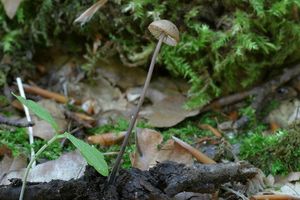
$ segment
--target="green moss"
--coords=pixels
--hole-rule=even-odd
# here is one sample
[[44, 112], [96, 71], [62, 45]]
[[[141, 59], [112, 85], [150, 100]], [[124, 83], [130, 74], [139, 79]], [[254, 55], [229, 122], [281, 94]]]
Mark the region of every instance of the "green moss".
[[[0, 95], [0, 108], [3, 107], [7, 106], [8, 104], [9, 106], [9, 101], [8, 100], [4, 95]], [[1, 75], [1, 71], [0, 73]], [[0, 84], [1, 86], [1, 82]]]
[[78, 53], [77, 49], [84, 49], [86, 44], [92, 44], [97, 34], [101, 33], [101, 45], [96, 55], [89, 53], [88, 62], [85, 66], [86, 71], [91, 74], [96, 59], [117, 56], [127, 65], [136, 65], [145, 66], [156, 41], [147, 30], [147, 26], [154, 20], [161, 18], [172, 20], [178, 27], [181, 33], [181, 40], [176, 48], [164, 45], [160, 53], [159, 63], [164, 65], [176, 76], [182, 77], [188, 80], [191, 86], [189, 92], [190, 100], [187, 105], [191, 107], [199, 107], [217, 97], [246, 89], [264, 80], [270, 76], [280, 73], [282, 68], [299, 61], [300, 29], [298, 11], [300, 7], [299, 0], [276, 0], [226, 1], [210, 0], [188, 2], [149, 0], [144, 1], [138, 0], [108, 1], [105, 6], [98, 11], [89, 23], [82, 27], [73, 24], [74, 19], [87, 8], [95, 2], [91, 0], [68, 1], [57, 1], [45, 0], [27, 1], [22, 2], [15, 18], [11, 20], [6, 16], [2, 6], [0, 6], [0, 39], [0, 55], [5, 54], [12, 55], [14, 68], [10, 67], [8, 74], [13, 74], [31, 59], [27, 52], [34, 54], [38, 48], [44, 48], [58, 43], [63, 47], [73, 47], [66, 52]]
[[287, 174], [288, 172], [300, 170], [300, 149], [299, 145], [300, 139], [299, 128], [292, 128], [290, 129], [277, 131], [274, 135], [264, 136], [260, 133], [262, 132], [257, 132], [245, 139], [244, 140], [241, 147], [240, 156], [241, 159], [247, 160], [251, 163], [260, 168], [266, 173], [279, 174]]
[[[26, 154], [29, 158], [30, 154], [30, 149], [31, 147], [29, 143], [28, 135], [26, 129], [22, 128], [17, 128], [13, 130], [4, 129], [0, 129], [0, 146], [5, 145], [12, 151], [13, 156], [16, 156], [20, 154]], [[62, 154], [64, 150], [61, 145], [59, 141], [56, 141], [42, 152], [41, 156], [37, 159], [45, 159], [52, 160], [56, 159]], [[35, 139], [33, 146], [36, 153], [43, 145], [47, 143], [48, 142], [40, 139]]]

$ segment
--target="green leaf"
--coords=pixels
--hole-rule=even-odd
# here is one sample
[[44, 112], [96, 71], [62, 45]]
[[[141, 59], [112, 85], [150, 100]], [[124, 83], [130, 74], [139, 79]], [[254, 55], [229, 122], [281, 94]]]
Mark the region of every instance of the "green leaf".
[[93, 147], [81, 140], [68, 133], [65, 133], [65, 134], [70, 141], [78, 148], [82, 155], [87, 161], [89, 165], [93, 166], [101, 175], [106, 176], [108, 175], [108, 167], [103, 155], [103, 154], [94, 147]]
[[20, 96], [13, 94], [20, 102], [26, 106], [35, 114], [40, 118], [44, 120], [50, 124], [55, 130], [57, 133], [59, 130], [59, 129], [58, 125], [53, 118], [49, 112], [45, 109], [35, 102], [31, 100], [28, 100]]

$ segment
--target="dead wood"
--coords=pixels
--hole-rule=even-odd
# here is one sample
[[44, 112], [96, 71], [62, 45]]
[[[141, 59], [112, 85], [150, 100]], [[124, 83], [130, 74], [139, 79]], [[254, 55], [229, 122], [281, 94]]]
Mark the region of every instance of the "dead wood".
[[[29, 183], [25, 193], [25, 200], [54, 200], [59, 199], [70, 200], [77, 199], [94, 200], [98, 199], [113, 200], [134, 200], [132, 199], [148, 200], [152, 199], [159, 200], [164, 200], [173, 199], [174, 195], [184, 191], [187, 192], [212, 193], [218, 190], [222, 184], [236, 182], [245, 183], [257, 174], [257, 169], [249, 164], [242, 162], [236, 163], [214, 164], [207, 165], [199, 164], [195, 164], [190, 167], [180, 164], [172, 162], [164, 162], [158, 164], [153, 168], [148, 171], [144, 171], [134, 168], [127, 170], [121, 170], [114, 185], [110, 185], [109, 188], [102, 188], [107, 178], [100, 176], [92, 167], [87, 167], [84, 177], [77, 180], [63, 181], [57, 180], [46, 183]], [[0, 186], [0, 200], [17, 200], [21, 187], [21, 180], [15, 180], [14, 183], [8, 186]]]
[[25, 122], [22, 120], [17, 119], [13, 119], [7, 118], [1, 115], [0, 116], [0, 124], [3, 124], [11, 126], [20, 127], [27, 127], [32, 126], [35, 124], [32, 122]]
[[291, 68], [285, 69], [284, 70], [282, 74], [277, 76], [273, 79], [265, 83], [250, 90], [235, 94], [224, 97], [214, 101], [209, 104], [202, 109], [202, 112], [204, 112], [212, 109], [226, 106], [240, 101], [250, 96], [255, 96], [255, 100], [253, 101], [252, 106], [255, 109], [259, 109], [260, 106], [264, 99], [282, 85], [286, 83], [296, 77], [300, 74], [300, 64], [297, 64]]

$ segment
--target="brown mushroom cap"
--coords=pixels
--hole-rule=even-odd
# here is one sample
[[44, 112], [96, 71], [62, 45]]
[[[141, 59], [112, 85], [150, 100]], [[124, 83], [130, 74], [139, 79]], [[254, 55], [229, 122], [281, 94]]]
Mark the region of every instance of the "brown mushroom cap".
[[179, 41], [179, 33], [178, 29], [175, 24], [167, 20], [159, 20], [151, 23], [148, 27], [149, 30], [156, 39], [160, 39], [159, 38], [163, 33], [165, 36], [163, 42], [167, 44], [172, 46], [176, 46]]

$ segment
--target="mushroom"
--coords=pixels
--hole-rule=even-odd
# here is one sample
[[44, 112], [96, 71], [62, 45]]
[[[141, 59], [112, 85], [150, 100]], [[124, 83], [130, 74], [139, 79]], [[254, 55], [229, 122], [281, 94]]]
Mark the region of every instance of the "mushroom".
[[179, 32], [176, 26], [171, 22], [167, 20], [159, 20], [151, 23], [148, 27], [148, 28], [151, 33], [158, 41], [157, 45], [153, 54], [145, 83], [139, 100], [138, 104], [132, 117], [131, 120], [130, 124], [125, 137], [122, 144], [121, 149], [117, 157], [117, 158], [110, 175], [108, 179], [107, 185], [113, 184], [115, 180], [116, 175], [118, 172], [120, 166], [121, 160], [125, 151], [126, 147], [128, 143], [129, 137], [136, 122], [138, 115], [139, 112], [144, 100], [146, 92], [148, 88], [152, 75], [154, 67], [155, 62], [160, 49], [163, 42], [168, 45], [172, 46], [176, 46], [179, 41]]

